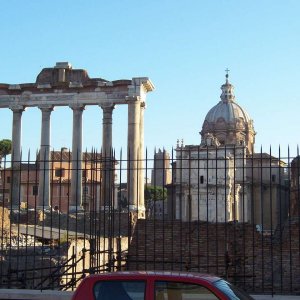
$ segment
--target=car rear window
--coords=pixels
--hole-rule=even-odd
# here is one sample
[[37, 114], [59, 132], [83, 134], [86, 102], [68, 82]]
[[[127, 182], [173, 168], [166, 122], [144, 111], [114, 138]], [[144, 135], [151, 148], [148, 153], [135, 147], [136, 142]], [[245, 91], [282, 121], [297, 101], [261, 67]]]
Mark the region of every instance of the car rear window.
[[146, 281], [129, 281], [111, 280], [109, 281], [100, 281], [95, 283], [93, 291], [94, 297], [95, 300], [145, 300], [145, 295]]
[[239, 288], [231, 284], [224, 280], [219, 280], [215, 282], [214, 281], [214, 285], [225, 294], [227, 295], [230, 300], [252, 300], [254, 299], [245, 292]]

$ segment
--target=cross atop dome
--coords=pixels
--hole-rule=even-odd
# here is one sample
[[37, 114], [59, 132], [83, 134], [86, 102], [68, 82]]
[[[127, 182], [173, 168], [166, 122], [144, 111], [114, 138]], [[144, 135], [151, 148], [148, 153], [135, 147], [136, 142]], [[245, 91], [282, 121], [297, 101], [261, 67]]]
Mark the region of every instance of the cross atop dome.
[[225, 71], [226, 72], [226, 76], [225, 74], [226, 79], [226, 83], [228, 83], [229, 71], [230, 71], [227, 67]]

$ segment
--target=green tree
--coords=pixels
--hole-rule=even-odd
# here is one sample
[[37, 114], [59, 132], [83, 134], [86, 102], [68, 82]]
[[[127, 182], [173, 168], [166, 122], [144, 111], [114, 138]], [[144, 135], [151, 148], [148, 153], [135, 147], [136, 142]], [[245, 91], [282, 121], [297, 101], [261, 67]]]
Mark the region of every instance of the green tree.
[[0, 166], [1, 168], [1, 163], [3, 158], [7, 155], [11, 153], [12, 148], [12, 144], [11, 140], [7, 139], [4, 139], [0, 141]]
[[149, 218], [154, 217], [155, 211], [155, 202], [158, 201], [162, 201], [167, 199], [167, 189], [159, 186], [145, 186], [144, 193], [145, 204], [147, 217]]

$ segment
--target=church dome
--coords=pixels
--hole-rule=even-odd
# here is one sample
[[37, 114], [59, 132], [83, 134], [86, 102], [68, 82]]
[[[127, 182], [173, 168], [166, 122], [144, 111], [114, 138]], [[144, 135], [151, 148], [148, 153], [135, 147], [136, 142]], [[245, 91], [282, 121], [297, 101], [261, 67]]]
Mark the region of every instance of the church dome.
[[206, 116], [200, 133], [203, 141], [207, 134], [213, 135], [221, 145], [233, 144], [240, 145], [246, 145], [249, 154], [251, 153], [254, 142], [255, 130], [254, 132], [253, 122], [248, 113], [235, 101], [234, 86], [229, 82], [227, 73], [226, 78], [226, 82], [221, 87], [222, 93], [220, 97], [221, 101], [216, 105], [210, 109]]

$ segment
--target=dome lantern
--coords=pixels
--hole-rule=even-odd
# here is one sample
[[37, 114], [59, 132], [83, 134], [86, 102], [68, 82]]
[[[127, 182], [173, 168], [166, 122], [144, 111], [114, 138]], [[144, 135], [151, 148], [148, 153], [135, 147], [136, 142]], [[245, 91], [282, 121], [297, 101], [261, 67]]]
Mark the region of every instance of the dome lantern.
[[226, 77], [226, 82], [221, 87], [222, 93], [220, 97], [223, 102], [235, 101], [234, 88], [235, 87], [231, 84], [230, 84], [228, 79], [229, 75], [228, 73], [229, 71], [228, 69], [224, 70], [227, 72]]

